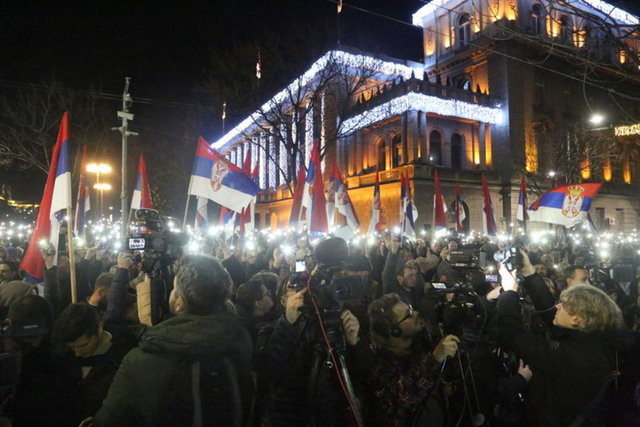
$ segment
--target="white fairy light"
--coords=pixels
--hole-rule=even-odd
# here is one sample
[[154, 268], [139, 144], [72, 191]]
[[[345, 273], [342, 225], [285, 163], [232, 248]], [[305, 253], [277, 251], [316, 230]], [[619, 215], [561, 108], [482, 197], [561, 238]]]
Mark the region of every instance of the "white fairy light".
[[494, 124], [498, 124], [502, 123], [502, 111], [500, 108], [483, 106], [453, 99], [445, 99], [414, 92], [410, 92], [351, 118], [344, 121], [343, 126], [351, 131], [355, 131], [391, 117], [399, 115], [408, 111], [418, 111], [446, 116], [458, 117], [471, 120]]
[[213, 149], [219, 150], [239, 135], [245, 134], [248, 129], [258, 123], [264, 115], [268, 113], [275, 107], [286, 101], [292, 93], [296, 93], [313, 81], [314, 77], [334, 61], [338, 65], [360, 69], [370, 70], [395, 77], [400, 75], [405, 79], [409, 79], [413, 73], [414, 77], [422, 79], [422, 68], [415, 68], [399, 63], [383, 61], [371, 56], [355, 54], [337, 50], [330, 51], [319, 59], [303, 74], [292, 82], [289, 86], [278, 93], [268, 101], [255, 113], [246, 118], [221, 138], [212, 144]]

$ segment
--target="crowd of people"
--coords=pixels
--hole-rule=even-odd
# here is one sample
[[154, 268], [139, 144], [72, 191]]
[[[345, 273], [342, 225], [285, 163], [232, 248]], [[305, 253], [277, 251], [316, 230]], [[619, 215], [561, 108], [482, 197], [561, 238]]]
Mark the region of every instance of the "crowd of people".
[[604, 266], [586, 245], [567, 244], [544, 248], [506, 240], [475, 239], [472, 243], [454, 236], [409, 241], [389, 231], [364, 246], [332, 236], [310, 243], [308, 235], [291, 233], [279, 239], [267, 239], [259, 232], [250, 242], [236, 236], [230, 244], [222, 238], [200, 248], [201, 254], [113, 253], [98, 246], [76, 250], [77, 303], [71, 304], [70, 267], [63, 245], [57, 253], [42, 249], [45, 265], [42, 283], [27, 282], [18, 268], [24, 247], [0, 247], [0, 308], [4, 320], [1, 339], [0, 380], [2, 423], [17, 426], [228, 426], [563, 426], [640, 425], [640, 322], [639, 267], [637, 254], [621, 245], [613, 260]]

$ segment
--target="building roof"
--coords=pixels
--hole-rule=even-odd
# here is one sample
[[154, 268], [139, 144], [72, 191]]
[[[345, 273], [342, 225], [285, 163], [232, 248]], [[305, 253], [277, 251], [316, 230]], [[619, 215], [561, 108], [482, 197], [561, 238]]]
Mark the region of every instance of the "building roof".
[[[631, 25], [636, 25], [640, 24], [640, 19], [632, 14], [624, 10], [614, 6], [601, 0], [564, 0], [565, 3], [578, 7], [581, 3], [589, 6], [605, 15], [605, 17], [609, 17], [624, 24]], [[415, 26], [423, 26], [423, 18], [434, 13], [441, 8], [448, 10], [445, 5], [453, 0], [432, 0], [431, 2], [423, 6], [412, 15], [412, 21]]]
[[359, 67], [374, 66], [376, 71], [393, 77], [400, 76], [405, 79], [409, 79], [413, 75], [421, 80], [423, 73], [422, 64], [411, 65], [398, 61], [383, 59], [370, 55], [354, 53], [341, 50], [333, 50], [328, 52], [313, 63], [309, 69], [290, 84], [261, 106], [257, 112], [247, 117], [218, 140], [212, 143], [212, 147], [218, 150], [222, 149], [236, 138], [251, 129], [259, 120], [260, 116], [270, 111], [273, 106], [285, 101], [291, 92], [307, 85], [325, 68], [330, 61], [336, 61], [341, 65]]

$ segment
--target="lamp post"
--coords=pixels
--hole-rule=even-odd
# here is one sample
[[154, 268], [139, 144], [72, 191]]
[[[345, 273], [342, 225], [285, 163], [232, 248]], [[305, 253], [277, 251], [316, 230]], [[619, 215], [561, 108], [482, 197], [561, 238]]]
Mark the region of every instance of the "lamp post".
[[107, 183], [95, 183], [93, 187], [95, 189], [99, 191], [100, 191], [100, 213], [102, 217], [103, 215], [103, 197], [104, 191], [110, 191], [112, 188], [111, 184]]
[[100, 191], [100, 215], [103, 216], [103, 195], [104, 191], [108, 191], [112, 188], [110, 184], [106, 183], [101, 183], [100, 178], [100, 174], [108, 174], [112, 172], [112, 168], [111, 165], [104, 163], [91, 163], [87, 165], [86, 170], [88, 173], [92, 173], [96, 174], [96, 182], [93, 187], [95, 189]]

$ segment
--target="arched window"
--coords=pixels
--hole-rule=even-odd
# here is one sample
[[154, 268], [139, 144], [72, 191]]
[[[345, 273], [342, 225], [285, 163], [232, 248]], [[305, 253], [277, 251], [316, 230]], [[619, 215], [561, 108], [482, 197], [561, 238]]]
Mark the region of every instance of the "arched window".
[[470, 16], [468, 13], [463, 13], [458, 20], [458, 26], [457, 33], [460, 47], [466, 46], [470, 41], [471, 37]]
[[470, 91], [472, 88], [471, 81], [468, 77], [465, 77], [458, 79], [456, 86], [460, 89], [467, 90], [465, 91]]
[[457, 170], [462, 169], [463, 161], [463, 137], [459, 134], [455, 133], [452, 135], [451, 146], [451, 165], [452, 169]]
[[380, 138], [377, 143], [378, 157], [377, 156], [378, 163], [377, 161], [378, 169], [379, 171], [383, 171], [386, 170], [386, 145], [384, 140]]
[[567, 15], [561, 15], [560, 20], [560, 36], [563, 41], [567, 42], [571, 42], [572, 40], [572, 31], [569, 16]]
[[442, 161], [442, 138], [440, 132], [434, 129], [430, 134], [429, 139], [429, 160], [431, 164], [436, 165], [440, 165]]
[[398, 167], [404, 163], [403, 148], [402, 140], [401, 135], [397, 134], [392, 137], [391, 143], [392, 147], [392, 151], [393, 167]]
[[544, 19], [542, 7], [540, 4], [537, 3], [532, 6], [531, 11], [532, 30], [534, 34], [539, 36], [544, 34]]

